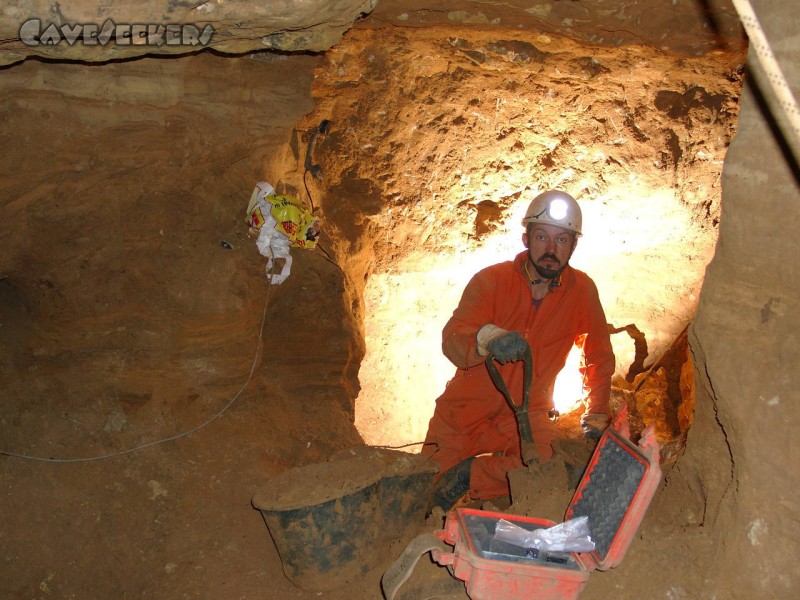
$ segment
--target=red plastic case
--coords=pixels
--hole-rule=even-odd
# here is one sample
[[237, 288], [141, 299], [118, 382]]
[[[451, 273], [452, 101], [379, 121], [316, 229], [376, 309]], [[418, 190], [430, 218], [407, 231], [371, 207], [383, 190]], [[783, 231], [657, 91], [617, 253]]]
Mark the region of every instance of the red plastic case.
[[455, 548], [451, 554], [435, 550], [431, 554], [438, 564], [448, 566], [455, 577], [465, 582], [468, 595], [473, 600], [559, 599], [564, 600], [576, 598], [583, 589], [591, 571], [612, 568], [621, 562], [660, 482], [659, 448], [651, 427], [644, 431], [639, 446], [630, 443], [627, 422], [620, 417], [616, 429], [609, 428], [601, 438], [566, 512], [565, 520], [587, 515], [596, 550], [586, 553], [550, 553], [528, 550], [493, 539], [497, 521], [503, 519], [530, 530], [555, 525], [549, 520], [464, 508], [449, 512], [443, 530], [435, 532], [440, 539]]

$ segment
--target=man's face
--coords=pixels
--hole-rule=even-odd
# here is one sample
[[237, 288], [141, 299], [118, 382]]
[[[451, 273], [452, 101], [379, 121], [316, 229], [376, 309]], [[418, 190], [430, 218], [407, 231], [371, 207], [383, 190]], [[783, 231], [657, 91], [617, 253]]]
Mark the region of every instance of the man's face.
[[523, 236], [523, 243], [528, 249], [529, 258], [540, 275], [547, 279], [553, 279], [568, 262], [577, 244], [577, 238], [573, 232], [556, 226], [541, 224], [534, 224]]

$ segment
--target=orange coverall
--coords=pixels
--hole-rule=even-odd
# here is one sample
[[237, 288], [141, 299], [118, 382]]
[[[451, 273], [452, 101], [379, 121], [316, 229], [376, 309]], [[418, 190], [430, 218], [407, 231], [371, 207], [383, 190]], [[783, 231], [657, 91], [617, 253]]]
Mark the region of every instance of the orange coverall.
[[[486, 358], [477, 353], [477, 331], [489, 322], [503, 329], [521, 333], [530, 345], [533, 357], [533, 379], [530, 396], [529, 414], [534, 441], [542, 461], [552, 457], [551, 443], [558, 435], [547, 413], [553, 406], [552, 395], [554, 382], [574, 344], [582, 345], [584, 356], [581, 369], [590, 413], [607, 413], [610, 394], [610, 380], [616, 366], [605, 317], [594, 282], [584, 273], [568, 266], [561, 272], [561, 286], [552, 287], [538, 307], [533, 303], [524, 269], [528, 251], [517, 254], [514, 260], [493, 265], [477, 273], [466, 287], [459, 304], [443, 331], [443, 352], [458, 369], [437, 401], [422, 452], [432, 458], [441, 468], [439, 476], [465, 459], [475, 456], [470, 469], [470, 496], [476, 500], [510, 494], [506, 472], [522, 466], [518, 429], [514, 414], [492, 381], [484, 363]], [[523, 362], [496, 364], [514, 401], [519, 405], [523, 397]]]

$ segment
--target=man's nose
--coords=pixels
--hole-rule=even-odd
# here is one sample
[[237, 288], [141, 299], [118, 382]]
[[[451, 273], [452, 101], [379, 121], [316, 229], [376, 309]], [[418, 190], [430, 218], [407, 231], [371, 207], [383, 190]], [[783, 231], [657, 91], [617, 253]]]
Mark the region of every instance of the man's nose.
[[556, 251], [557, 246], [556, 242], [554, 238], [547, 238], [545, 248], [548, 252], [555, 254], [555, 249]]

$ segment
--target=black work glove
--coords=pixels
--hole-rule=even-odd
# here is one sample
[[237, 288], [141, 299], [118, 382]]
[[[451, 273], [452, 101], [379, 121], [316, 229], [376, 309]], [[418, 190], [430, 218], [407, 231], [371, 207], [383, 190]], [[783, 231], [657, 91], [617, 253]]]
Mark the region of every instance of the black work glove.
[[519, 332], [509, 332], [495, 339], [488, 343], [487, 348], [490, 354], [501, 364], [522, 360], [525, 356], [525, 352], [528, 345], [526, 341]]

